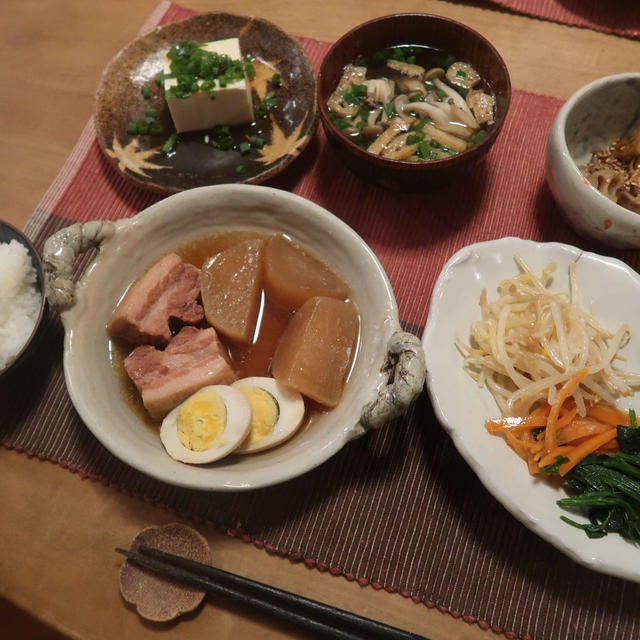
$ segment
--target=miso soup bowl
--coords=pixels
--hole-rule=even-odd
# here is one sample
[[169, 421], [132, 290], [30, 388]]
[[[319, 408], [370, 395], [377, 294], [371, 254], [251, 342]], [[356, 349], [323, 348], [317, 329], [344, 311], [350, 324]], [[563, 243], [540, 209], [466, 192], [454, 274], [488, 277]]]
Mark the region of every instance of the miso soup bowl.
[[[244, 185], [219, 185], [188, 190], [162, 200], [130, 219], [72, 225], [51, 237], [45, 245], [44, 260], [48, 266], [47, 287], [50, 306], [60, 311], [65, 330], [64, 365], [67, 388], [77, 411], [90, 430], [111, 453], [138, 470], [170, 484], [193, 489], [231, 491], [269, 486], [297, 476], [324, 462], [350, 440], [361, 435], [376, 422], [362, 418], [364, 406], [380, 407], [379, 392], [386, 390], [390, 372], [384, 369], [390, 344], [399, 336], [419, 345], [417, 338], [399, 332], [398, 312], [391, 286], [380, 263], [364, 241], [346, 224], [321, 207], [301, 197], [273, 188]], [[157, 260], [184, 244], [207, 235], [248, 228], [287, 234], [313, 251], [340, 274], [349, 285], [361, 319], [360, 339], [355, 361], [340, 404], [279, 447], [258, 454], [230, 456], [218, 462], [202, 466], [179, 463], [168, 456], [161, 443], [157, 430], [144, 425], [136, 412], [124, 398], [122, 385], [110, 361], [110, 340], [106, 330], [107, 321], [127, 288]], [[95, 244], [100, 252], [76, 285], [69, 278], [79, 245], [84, 251]], [[424, 380], [424, 355], [421, 347], [408, 355], [409, 364], [418, 372], [411, 398], [421, 391]]]
[[[348, 168], [363, 178], [389, 189], [418, 191], [461, 175], [472, 166], [481, 161], [494, 143], [503, 125], [509, 107], [511, 90], [509, 73], [503, 60], [493, 45], [478, 32], [457, 21], [440, 16], [418, 13], [403, 13], [377, 18], [355, 27], [336, 42], [323, 60], [318, 77], [317, 87], [320, 118], [326, 135], [333, 148]], [[440, 50], [472, 65], [489, 85], [496, 98], [495, 123], [490, 127], [486, 138], [466, 151], [449, 158], [425, 162], [412, 162], [387, 159], [368, 152], [347, 138], [330, 120], [327, 102], [341, 78], [344, 67], [361, 55], [369, 55], [383, 48], [404, 44], [428, 46]]]

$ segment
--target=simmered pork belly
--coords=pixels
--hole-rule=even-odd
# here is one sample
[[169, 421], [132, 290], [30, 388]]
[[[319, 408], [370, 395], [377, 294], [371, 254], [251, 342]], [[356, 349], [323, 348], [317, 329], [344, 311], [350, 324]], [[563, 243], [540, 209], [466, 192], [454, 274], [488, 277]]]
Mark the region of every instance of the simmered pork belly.
[[221, 384], [226, 385], [236, 380], [236, 375], [226, 358], [226, 351], [213, 328], [199, 329], [192, 327], [184, 327], [169, 343], [165, 350], [161, 351], [149, 345], [137, 347], [125, 360], [124, 366], [127, 373], [133, 381], [141, 394], [144, 406], [153, 419], [160, 419], [189, 396], [204, 386]]
[[117, 307], [108, 326], [110, 335], [122, 338], [134, 344], [149, 344], [164, 347], [171, 339], [170, 320], [175, 319], [188, 324], [195, 324], [201, 321], [204, 316], [203, 308], [198, 302], [200, 291], [200, 270], [190, 264], [184, 263], [177, 254], [171, 253], [164, 257], [150, 268], [140, 279], [133, 284]]

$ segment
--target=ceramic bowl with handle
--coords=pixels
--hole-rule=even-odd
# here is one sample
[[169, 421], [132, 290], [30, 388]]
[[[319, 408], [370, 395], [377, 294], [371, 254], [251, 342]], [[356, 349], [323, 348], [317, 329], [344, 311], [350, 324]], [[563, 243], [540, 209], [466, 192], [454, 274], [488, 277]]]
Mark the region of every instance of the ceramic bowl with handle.
[[[71, 225], [51, 237], [45, 246], [45, 262], [49, 267], [47, 286], [49, 303], [60, 312], [65, 329], [64, 369], [67, 386], [73, 403], [84, 422], [105, 447], [124, 462], [153, 477], [178, 486], [204, 490], [244, 490], [276, 484], [299, 475], [324, 462], [348, 441], [404, 412], [424, 384], [424, 353], [418, 339], [400, 330], [396, 302], [385, 272], [370, 248], [349, 226], [321, 207], [301, 197], [273, 188], [244, 185], [220, 185], [189, 190], [162, 200], [130, 219]], [[360, 313], [360, 337], [356, 357], [340, 404], [280, 447], [252, 456], [234, 456], [209, 465], [196, 466], [179, 463], [167, 455], [155, 430], [147, 428], [123, 397], [122, 385], [110, 362], [111, 342], [105, 327], [123, 293], [145, 270], [163, 256], [197, 238], [242, 229], [284, 233], [316, 253], [347, 282]], [[99, 254], [76, 285], [71, 279], [72, 267], [78, 254], [93, 246], [99, 246]]]

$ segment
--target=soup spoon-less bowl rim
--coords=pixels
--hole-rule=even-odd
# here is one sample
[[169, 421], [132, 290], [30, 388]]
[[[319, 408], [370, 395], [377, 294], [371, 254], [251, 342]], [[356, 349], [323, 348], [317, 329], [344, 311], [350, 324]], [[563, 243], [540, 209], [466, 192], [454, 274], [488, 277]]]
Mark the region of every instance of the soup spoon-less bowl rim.
[[[495, 141], [505, 121], [510, 102], [511, 90], [510, 77], [505, 63], [496, 48], [483, 35], [462, 23], [447, 17], [424, 13], [411, 12], [392, 14], [375, 18], [354, 27], [333, 44], [324, 59], [318, 73], [317, 88], [317, 100], [321, 122], [330, 140], [342, 147], [344, 154], [353, 156], [361, 162], [371, 165], [378, 171], [386, 169], [393, 173], [402, 173], [410, 182], [419, 179], [429, 173], [447, 173], [451, 170], [476, 161], [486, 154]], [[503, 94], [501, 108], [495, 107], [495, 121], [485, 138], [470, 148], [454, 156], [423, 162], [415, 162], [385, 158], [369, 152], [361, 148], [341, 132], [331, 120], [327, 100], [337, 85], [340, 76], [334, 77], [328, 73], [327, 67], [334, 57], [341, 59], [340, 70], [355, 58], [343, 59], [342, 50], [349, 47], [351, 41], [357, 41], [361, 35], [387, 22], [392, 33], [394, 24], [403, 20], [426, 21], [451, 27], [480, 44], [491, 55], [491, 64], [499, 67]], [[401, 44], [393, 33], [385, 38], [389, 41], [382, 43], [379, 48]], [[422, 42], [406, 42], [420, 46], [427, 46], [434, 43]], [[474, 65], [474, 60], [470, 58], [469, 62]]]

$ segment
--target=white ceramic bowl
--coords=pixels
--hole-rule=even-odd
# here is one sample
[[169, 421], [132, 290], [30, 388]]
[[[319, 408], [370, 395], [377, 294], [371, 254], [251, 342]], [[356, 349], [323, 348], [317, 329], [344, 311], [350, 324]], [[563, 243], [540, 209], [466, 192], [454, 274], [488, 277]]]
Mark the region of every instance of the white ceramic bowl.
[[[619, 367], [636, 372], [640, 370], [640, 334], [635, 331], [633, 321], [640, 313], [640, 276], [623, 262], [558, 243], [538, 243], [517, 238], [502, 238], [465, 247], [452, 256], [444, 267], [435, 285], [423, 339], [428, 358], [427, 385], [436, 415], [448, 432], [458, 450], [485, 486], [498, 501], [526, 526], [573, 559], [591, 569], [640, 583], [640, 557], [633, 545], [618, 535], [611, 534], [601, 539], [589, 539], [584, 532], [562, 522], [559, 516], [564, 515], [586, 522], [586, 518], [558, 507], [555, 501], [568, 495], [564, 490], [543, 478], [530, 475], [526, 465], [501, 437], [487, 433], [484, 420], [501, 416], [500, 410], [489, 390], [479, 386], [463, 368], [463, 359], [455, 345], [456, 340], [468, 344], [471, 323], [481, 318], [479, 302], [481, 291], [486, 286], [489, 301], [497, 299], [497, 285], [505, 278], [518, 273], [513, 255], [520, 255], [537, 274], [552, 261], [557, 264], [550, 290], [568, 292], [568, 264], [575, 263], [581, 306], [595, 315], [604, 327], [615, 331], [623, 322], [631, 325], [633, 336], [620, 353], [627, 359]], [[621, 399], [617, 404], [624, 410], [637, 405], [637, 392], [634, 397]]]
[[581, 174], [579, 168], [588, 162], [593, 152], [608, 147], [613, 141], [626, 133], [630, 127], [637, 123], [640, 116], [640, 73], [635, 72], [608, 76], [597, 80], [578, 90], [561, 108], [550, 130], [547, 148], [547, 182], [558, 204], [572, 225], [579, 234], [616, 248], [640, 248], [640, 214], [628, 210], [610, 200], [589, 183]]
[[[320, 464], [336, 452], [350, 439], [365, 432], [359, 422], [363, 406], [374, 400], [390, 374], [380, 371], [387, 357], [387, 344], [391, 335], [399, 329], [397, 307], [388, 279], [374, 254], [357, 234], [343, 222], [319, 206], [298, 196], [277, 189], [243, 185], [220, 185], [189, 190], [160, 201], [131, 219], [105, 224], [109, 237], [102, 239], [99, 254], [77, 285], [75, 304], [61, 314], [66, 331], [64, 358], [65, 375], [69, 393], [80, 416], [103, 445], [124, 462], [153, 477], [178, 486], [208, 490], [241, 490], [271, 485], [296, 476]], [[130, 284], [163, 255], [196, 238], [219, 232], [247, 227], [284, 232], [312, 249], [341, 275], [351, 287], [361, 315], [360, 342], [353, 369], [340, 405], [282, 446], [260, 454], [228, 458], [212, 465], [192, 466], [176, 462], [167, 455], [156, 432], [142, 425], [134, 412], [123, 399], [121, 386], [110, 364], [106, 325], [118, 301]], [[69, 229], [68, 236], [81, 229], [83, 236], [77, 241], [88, 246], [93, 228], [90, 224]]]

